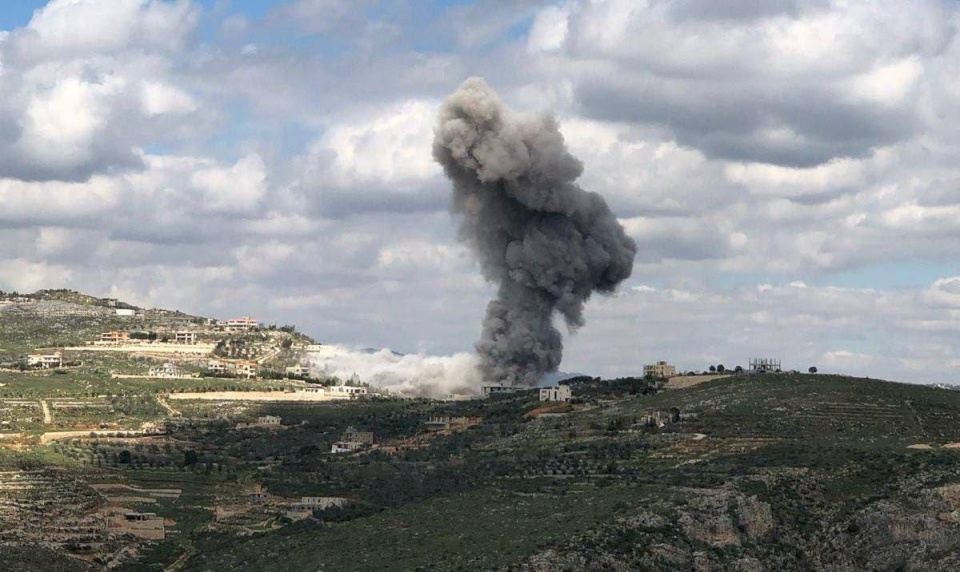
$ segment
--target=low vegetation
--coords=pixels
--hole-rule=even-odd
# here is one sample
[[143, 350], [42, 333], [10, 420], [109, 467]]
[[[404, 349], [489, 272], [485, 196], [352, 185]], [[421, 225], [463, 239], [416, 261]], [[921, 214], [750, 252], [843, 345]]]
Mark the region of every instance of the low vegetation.
[[[142, 371], [150, 363], [137, 357], [84, 356], [84, 365], [64, 371], [0, 371], [0, 554], [24, 570], [97, 570], [109, 566], [124, 570], [506, 570], [661, 569], [774, 570], [954, 570], [960, 561], [960, 391], [820, 374], [738, 374], [680, 389], [666, 389], [659, 380], [575, 378], [572, 403], [545, 407], [533, 390], [467, 402], [380, 398], [327, 403], [276, 403], [164, 400], [170, 392], [278, 388], [294, 382], [280, 380], [115, 378], [111, 371]], [[29, 351], [58, 341], [55, 323], [93, 332], [106, 326], [95, 313], [64, 322], [64, 309], [97, 307], [104, 302], [63, 293], [41, 298], [61, 311], [26, 324], [0, 310], [0, 322], [11, 319], [18, 325], [0, 329], [0, 348]], [[102, 528], [109, 511], [149, 513], [164, 521], [165, 539], [155, 541]], [[373, 432], [376, 441], [346, 453], [331, 453], [331, 447], [351, 434]], [[280, 346], [270, 370], [279, 371], [294, 349]], [[263, 335], [300, 336], [286, 325]], [[247, 343], [228, 346], [242, 354]], [[427, 425], [438, 418], [459, 421]]]

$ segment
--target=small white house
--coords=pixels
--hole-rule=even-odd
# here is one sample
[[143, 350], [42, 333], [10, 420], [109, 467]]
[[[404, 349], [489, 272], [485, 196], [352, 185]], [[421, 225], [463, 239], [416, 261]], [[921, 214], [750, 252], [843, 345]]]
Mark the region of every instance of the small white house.
[[557, 385], [559, 386], [540, 388], [540, 401], [569, 401], [572, 396], [572, 391], [569, 385]]
[[149, 371], [149, 377], [168, 378], [176, 378], [183, 377], [183, 369], [179, 365], [169, 362], [168, 362], [160, 366], [152, 367]]
[[279, 426], [281, 422], [281, 417], [268, 415], [258, 417], [257, 421], [257, 425], [264, 426]]
[[353, 398], [368, 394], [368, 388], [363, 386], [353, 386], [343, 384], [345, 385], [340, 385], [332, 386], [327, 388], [327, 394], [335, 396], [344, 396]]
[[359, 450], [364, 447], [364, 443], [345, 441], [337, 441], [332, 444], [331, 453], [337, 454], [338, 453], [347, 453]]

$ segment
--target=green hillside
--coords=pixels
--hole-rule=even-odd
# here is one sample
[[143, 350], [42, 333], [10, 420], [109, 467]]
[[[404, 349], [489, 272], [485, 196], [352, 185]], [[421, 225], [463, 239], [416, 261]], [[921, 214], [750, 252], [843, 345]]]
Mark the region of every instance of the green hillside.
[[[341, 522], [305, 523], [252, 538], [206, 535], [186, 569], [204, 570], [239, 569], [251, 570], [310, 569], [363, 570], [429, 569], [442, 570], [513, 568], [550, 569], [721, 569], [956, 569], [960, 544], [960, 451], [939, 446], [960, 439], [960, 392], [832, 375], [767, 375], [730, 377], [691, 388], [648, 395], [609, 394], [565, 415], [528, 420], [521, 414], [540, 405], [527, 396], [499, 400], [496, 425], [472, 428], [453, 449], [445, 441], [434, 444], [438, 454], [426, 455], [423, 473], [444, 472], [456, 491], [442, 491]], [[372, 476], [413, 461], [405, 458], [364, 460]], [[681, 418], [660, 428], [643, 425], [652, 410]], [[932, 449], [908, 449], [915, 444], [931, 445]], [[590, 381], [577, 388], [589, 394]]]
[[[211, 320], [166, 310], [137, 310], [133, 316], [116, 314], [125, 304], [68, 291], [45, 291], [30, 295], [0, 295], [0, 553], [21, 564], [19, 569], [152, 570], [960, 570], [960, 391], [840, 376], [787, 374], [735, 375], [676, 390], [642, 378], [571, 380], [573, 403], [544, 404], [534, 390], [463, 402], [389, 397], [325, 402], [235, 401], [228, 397], [232, 391], [295, 392], [303, 380], [207, 376], [207, 359], [260, 359], [263, 369], [277, 373], [301, 359], [311, 339], [286, 326], [228, 333]], [[196, 331], [202, 353], [163, 354], [152, 344], [98, 352], [89, 342], [101, 332], [156, 333], [157, 343], [181, 330]], [[104, 528], [106, 518], [141, 512], [163, 522], [163, 540]], [[333, 454], [330, 447], [351, 432], [374, 433], [376, 443], [347, 454]], [[68, 363], [45, 368], [25, 367], [28, 354], [64, 346]], [[174, 379], [145, 376], [148, 369], [174, 359], [188, 375]], [[305, 498], [335, 499], [333, 506], [297, 508]], [[173, 399], [175, 393], [215, 392], [215, 399]], [[264, 415], [282, 420], [268, 428], [257, 424]], [[436, 418], [461, 420], [438, 431]]]

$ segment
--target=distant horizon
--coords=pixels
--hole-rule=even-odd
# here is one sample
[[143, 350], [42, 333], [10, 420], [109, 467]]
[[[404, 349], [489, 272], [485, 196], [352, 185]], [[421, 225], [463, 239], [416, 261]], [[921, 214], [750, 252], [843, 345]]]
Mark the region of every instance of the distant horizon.
[[[753, 359], [769, 359], [755, 356], [742, 362], [726, 364], [723, 360], [705, 365], [701, 368], [682, 367], [668, 357], [656, 359], [638, 366], [638, 371], [610, 377], [637, 378], [644, 377], [642, 366], [660, 361], [664, 361], [676, 367], [676, 376], [729, 375], [735, 374], [734, 369], [738, 366], [742, 367], [744, 373], [756, 373], [749, 369], [749, 362]], [[297, 323], [282, 323], [250, 315], [244, 313], [244, 317], [256, 318], [262, 325], [282, 326], [289, 325], [313, 339], [320, 345], [343, 347], [360, 354], [387, 350], [399, 357], [414, 356], [444, 359], [449, 356], [427, 354], [402, 350], [392, 346], [363, 344], [347, 344], [332, 340], [319, 340], [311, 332], [303, 331]], [[809, 367], [818, 367], [816, 374], [849, 376], [847, 377], [921, 385], [942, 385], [950, 387], [960, 387], [960, 385], [943, 381], [920, 382], [874, 376], [856, 372], [847, 373], [825, 370], [814, 364], [810, 366], [782, 367], [782, 373], [808, 373]], [[594, 373], [579, 371], [564, 371], [561, 367], [558, 371], [546, 373], [533, 389], [548, 386], [576, 377], [605, 377]], [[120, 303], [130, 305], [140, 309], [162, 310], [180, 312], [187, 315], [223, 321], [240, 317], [239, 315], [223, 318], [200, 314], [178, 308], [141, 306], [123, 299], [116, 299]], [[112, 296], [99, 296], [69, 288], [41, 288], [33, 292], [14, 292], [20, 296], [32, 296], [45, 291], [66, 291], [102, 300], [112, 299]], [[711, 372], [709, 367], [715, 367], [724, 365], [724, 371]], [[472, 347], [455, 353], [461, 355], [474, 352]], [[9, 295], [15, 293], [0, 290], [0, 293]]]

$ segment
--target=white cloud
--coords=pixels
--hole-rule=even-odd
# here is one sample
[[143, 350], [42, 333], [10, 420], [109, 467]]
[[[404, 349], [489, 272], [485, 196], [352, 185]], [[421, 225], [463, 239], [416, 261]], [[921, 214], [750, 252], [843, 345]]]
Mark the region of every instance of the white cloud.
[[72, 57], [92, 53], [114, 52], [135, 47], [177, 49], [198, 22], [199, 9], [186, 0], [168, 2], [157, 0], [54, 0], [36, 12], [19, 39], [30, 52], [28, 57]]
[[121, 188], [117, 181], [106, 177], [96, 177], [84, 183], [68, 183], [56, 182], [48, 183], [26, 182], [13, 179], [0, 179], [0, 203], [3, 207], [0, 211], [0, 219], [8, 225], [16, 223], [27, 225], [76, 225], [78, 221], [90, 221], [109, 214], [118, 204]]
[[100, 136], [108, 119], [108, 100], [123, 88], [123, 79], [109, 78], [105, 82], [94, 84], [75, 78], [68, 78], [58, 82], [50, 91], [33, 93], [24, 111], [21, 136], [18, 145], [24, 156], [43, 166], [67, 170], [75, 168], [91, 160], [95, 151], [93, 147], [96, 139]]
[[196, 110], [198, 106], [197, 102], [187, 93], [175, 87], [154, 81], [147, 81], [142, 84], [141, 88], [142, 108], [144, 113], [149, 116], [173, 113], [188, 113]]
[[242, 158], [229, 168], [214, 166], [197, 170], [191, 175], [190, 183], [202, 192], [204, 209], [212, 212], [229, 213], [250, 213], [257, 208], [265, 193], [267, 182], [265, 167], [262, 159], [258, 155], [252, 154]]
[[434, 102], [422, 101], [407, 101], [367, 117], [360, 117], [355, 120], [338, 122], [331, 125], [317, 145], [321, 149], [333, 155], [331, 174], [333, 183], [343, 186], [361, 185], [371, 183], [394, 187], [398, 190], [409, 189], [438, 174], [439, 169], [429, 152], [432, 144], [433, 128], [437, 106]]
[[567, 40], [569, 11], [566, 7], [547, 6], [537, 14], [531, 27], [527, 44], [528, 52], [542, 52], [560, 49]]

